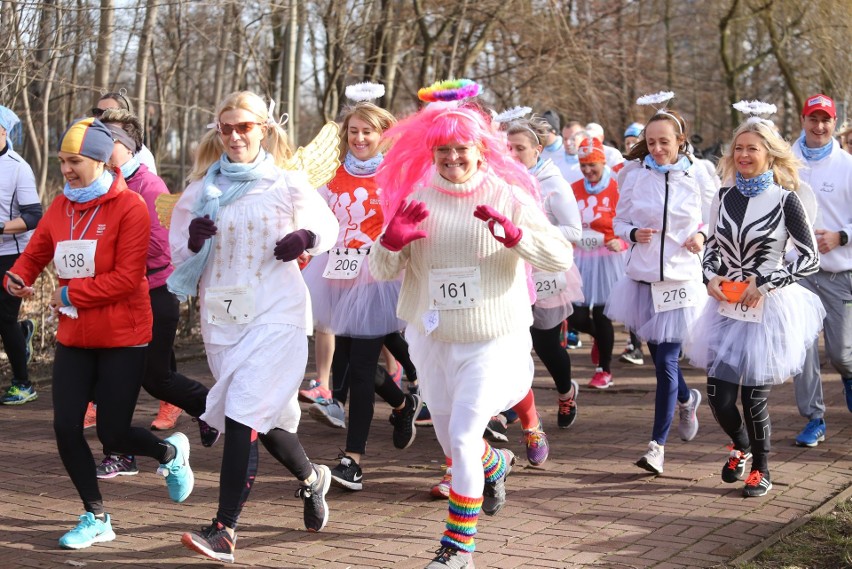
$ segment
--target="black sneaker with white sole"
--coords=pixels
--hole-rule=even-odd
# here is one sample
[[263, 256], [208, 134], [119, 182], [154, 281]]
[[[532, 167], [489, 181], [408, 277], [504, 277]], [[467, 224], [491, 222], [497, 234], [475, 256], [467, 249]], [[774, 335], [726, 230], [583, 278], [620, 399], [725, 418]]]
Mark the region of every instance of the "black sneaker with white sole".
[[423, 404], [421, 397], [417, 394], [407, 394], [405, 397], [405, 403], [401, 410], [394, 410], [395, 417], [393, 423], [393, 444], [398, 449], [404, 449], [409, 447], [415, 439], [416, 435], [416, 428], [415, 423]]
[[727, 483], [734, 483], [743, 480], [745, 476], [747, 461], [752, 458], [752, 454], [747, 451], [741, 451], [732, 449], [728, 458], [723, 466], [721, 473], [722, 480]]
[[765, 495], [772, 489], [772, 485], [768, 471], [765, 473], [758, 470], [752, 470], [745, 482], [745, 485], [743, 489], [743, 497], [760, 497]]
[[295, 495], [304, 501], [304, 509], [303, 516], [306, 529], [311, 532], [317, 532], [323, 529], [327, 523], [329, 516], [328, 506], [325, 497], [330, 487], [331, 479], [331, 472], [327, 466], [313, 464], [313, 468], [317, 478], [312, 484], [300, 486]]
[[331, 470], [331, 478], [334, 483], [349, 490], [355, 491], [359, 491], [363, 489], [362, 481], [363, 475], [360, 467], [349, 455], [340, 455], [340, 463]]
[[236, 540], [236, 533], [232, 537], [223, 524], [214, 519], [212, 523], [209, 527], [203, 528], [198, 532], [188, 532], [183, 535], [180, 542], [186, 547], [213, 559], [224, 562], [230, 563], [234, 562], [234, 551]]

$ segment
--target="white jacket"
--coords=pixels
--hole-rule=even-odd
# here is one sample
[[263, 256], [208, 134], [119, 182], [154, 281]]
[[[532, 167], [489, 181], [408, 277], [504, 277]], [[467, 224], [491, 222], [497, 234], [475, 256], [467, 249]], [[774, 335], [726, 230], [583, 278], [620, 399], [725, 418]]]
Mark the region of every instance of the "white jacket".
[[[662, 174], [644, 166], [630, 168], [624, 177], [616, 213], [613, 224], [615, 233], [630, 244], [625, 272], [629, 278], [640, 282], [680, 281], [700, 280], [702, 276], [701, 261], [699, 256], [688, 251], [683, 245], [687, 239], [705, 227], [709, 221], [710, 206], [715, 190], [715, 186], [701, 167], [692, 164], [687, 170]], [[641, 244], [634, 241], [632, 232], [642, 228], [652, 228], [659, 231], [653, 235], [650, 243]]]
[[543, 165], [535, 174], [540, 186], [543, 210], [551, 223], [557, 227], [566, 239], [572, 242], [576, 242], [580, 240], [582, 233], [582, 223], [576, 199], [570, 185], [564, 178], [559, 169], [550, 159], [544, 161]]
[[835, 139], [830, 155], [822, 160], [814, 162], [804, 160], [797, 142], [792, 145], [794, 153], [804, 164], [799, 173], [802, 180], [811, 186], [819, 207], [819, 214], [814, 224], [814, 229], [826, 229], [832, 231], [845, 231], [850, 240], [845, 246], [839, 246], [829, 252], [820, 255], [820, 269], [829, 272], [839, 272], [852, 270], [852, 156], [841, 149]]

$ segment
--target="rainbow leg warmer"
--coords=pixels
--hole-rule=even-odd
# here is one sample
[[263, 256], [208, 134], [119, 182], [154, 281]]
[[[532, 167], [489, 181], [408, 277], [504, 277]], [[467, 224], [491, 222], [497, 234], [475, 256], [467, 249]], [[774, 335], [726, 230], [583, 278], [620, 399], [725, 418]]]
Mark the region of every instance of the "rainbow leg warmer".
[[477, 532], [476, 527], [483, 500], [481, 496], [477, 498], [467, 497], [457, 494], [451, 489], [449, 497], [449, 508], [445, 531], [441, 541], [441, 545], [452, 547], [462, 551], [472, 553], [475, 549], [474, 537]]
[[482, 461], [486, 483], [490, 483], [499, 479], [506, 471], [506, 461], [502, 452], [496, 450], [489, 444], [485, 442], [486, 448], [482, 457]]

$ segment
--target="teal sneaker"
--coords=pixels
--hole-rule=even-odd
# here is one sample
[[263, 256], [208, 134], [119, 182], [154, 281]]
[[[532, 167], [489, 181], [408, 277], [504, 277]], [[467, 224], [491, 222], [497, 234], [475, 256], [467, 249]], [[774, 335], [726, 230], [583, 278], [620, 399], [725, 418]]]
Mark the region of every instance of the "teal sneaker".
[[21, 405], [31, 401], [35, 401], [38, 397], [38, 395], [33, 384], [28, 387], [23, 387], [16, 385], [11, 385], [7, 390], [0, 400], [4, 405]]
[[116, 536], [111, 527], [111, 519], [109, 515], [105, 513], [105, 520], [101, 521], [90, 512], [86, 512], [85, 514], [79, 517], [80, 521], [77, 526], [62, 536], [59, 540], [60, 547], [67, 549], [81, 549], [89, 547], [95, 543], [105, 542], [114, 540]]
[[166, 438], [165, 442], [171, 444], [176, 450], [176, 455], [170, 462], [163, 464], [157, 469], [157, 473], [166, 478], [169, 495], [172, 500], [178, 503], [185, 501], [191, 493], [194, 487], [194, 475], [189, 463], [190, 447], [188, 439], [183, 433], [177, 432]]

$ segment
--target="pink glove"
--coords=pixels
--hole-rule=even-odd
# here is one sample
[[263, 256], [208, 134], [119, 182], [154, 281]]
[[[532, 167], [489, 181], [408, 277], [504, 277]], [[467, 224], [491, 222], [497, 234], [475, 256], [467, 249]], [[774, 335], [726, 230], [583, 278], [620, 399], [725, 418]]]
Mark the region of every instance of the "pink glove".
[[415, 228], [430, 215], [423, 202], [412, 201], [409, 203], [403, 202], [390, 220], [381, 239], [381, 244], [390, 251], [398, 252], [405, 246], [413, 241], [427, 237], [429, 233]]
[[[488, 228], [496, 240], [503, 244], [508, 248], [511, 248], [518, 244], [522, 237], [522, 231], [510, 220], [507, 217], [488, 205], [478, 205], [474, 212], [474, 216], [479, 219], [488, 222]], [[499, 224], [503, 229], [504, 237], [495, 233], [495, 224]]]

